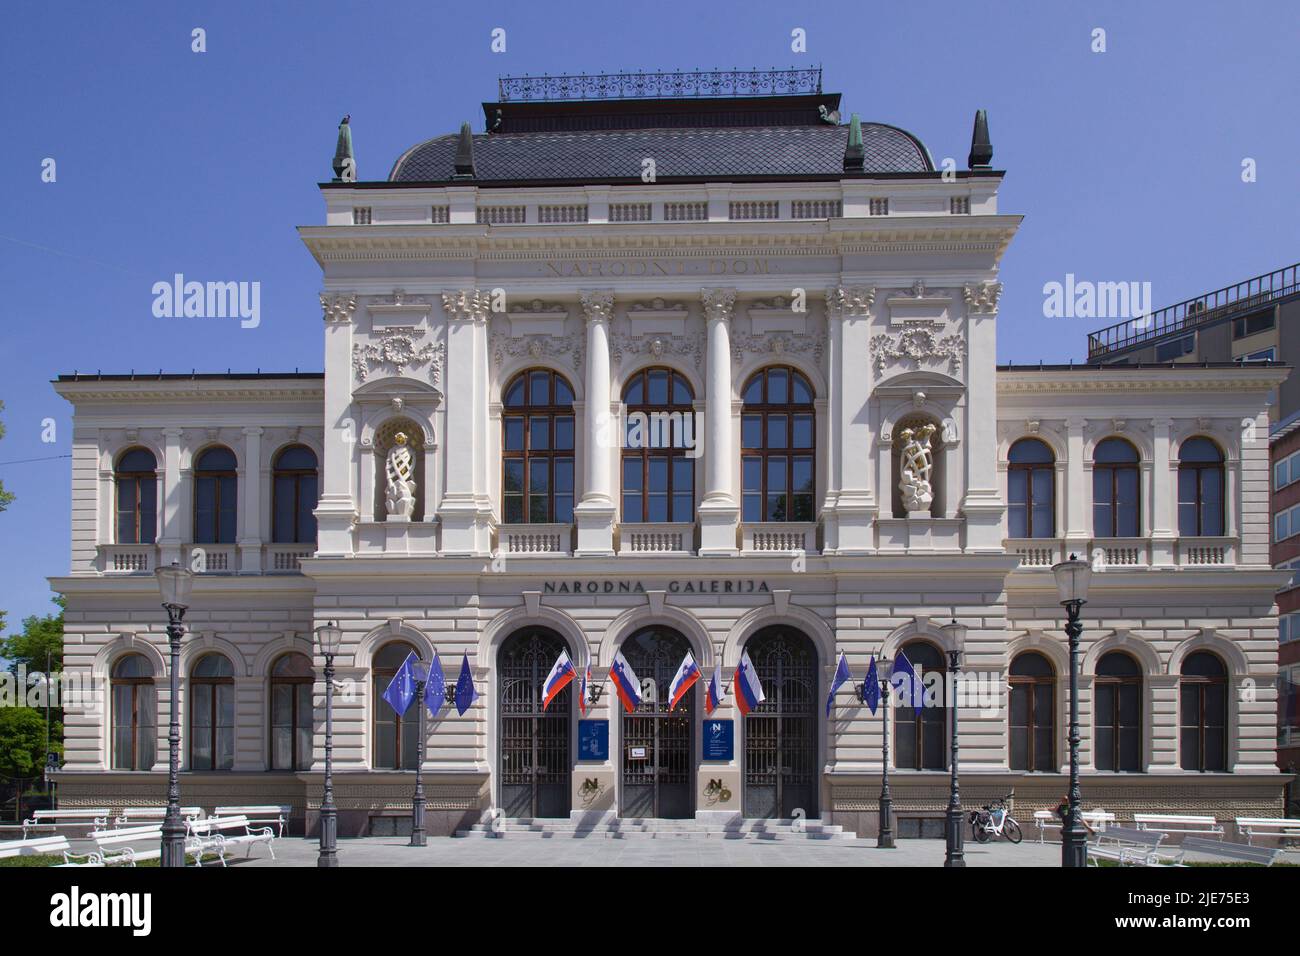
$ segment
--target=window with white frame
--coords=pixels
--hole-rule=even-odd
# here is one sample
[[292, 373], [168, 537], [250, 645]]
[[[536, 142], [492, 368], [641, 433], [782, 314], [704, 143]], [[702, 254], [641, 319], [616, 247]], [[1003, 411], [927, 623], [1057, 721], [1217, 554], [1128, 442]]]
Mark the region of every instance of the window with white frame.
[[1274, 516], [1274, 541], [1279, 542], [1300, 533], [1300, 505], [1296, 505], [1279, 512]]
[[1300, 639], [1300, 612], [1290, 612], [1279, 615], [1279, 643], [1287, 643]]
[[1274, 491], [1278, 490], [1300, 480], [1300, 451], [1297, 451], [1278, 461], [1274, 466]]

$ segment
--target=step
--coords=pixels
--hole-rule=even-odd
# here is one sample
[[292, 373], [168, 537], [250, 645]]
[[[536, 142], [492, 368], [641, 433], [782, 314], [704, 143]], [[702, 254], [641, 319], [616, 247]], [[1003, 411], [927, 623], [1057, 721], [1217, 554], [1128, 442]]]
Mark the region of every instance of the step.
[[746, 820], [728, 824], [688, 820], [633, 819], [621, 820], [606, 820], [590, 823], [559, 819], [510, 819], [486, 823], [479, 823], [456, 832], [455, 837], [476, 838], [601, 839], [722, 839], [759, 841], [855, 841], [858, 837], [841, 826], [818, 821], [768, 820]]

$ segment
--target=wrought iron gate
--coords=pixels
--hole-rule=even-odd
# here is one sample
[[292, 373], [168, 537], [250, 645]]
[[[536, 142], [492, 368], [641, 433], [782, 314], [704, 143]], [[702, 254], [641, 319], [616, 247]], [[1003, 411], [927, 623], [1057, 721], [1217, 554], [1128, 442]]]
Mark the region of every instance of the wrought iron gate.
[[544, 628], [530, 628], [511, 635], [502, 645], [498, 655], [499, 740], [501, 805], [506, 818], [567, 817], [570, 811], [572, 762], [570, 746], [572, 684], [564, 688], [544, 713], [542, 709], [542, 685], [565, 643], [557, 634]]
[[743, 813], [746, 817], [790, 819], [798, 809], [807, 817], [818, 816], [819, 774], [817, 764], [818, 687], [817, 656], [812, 641], [795, 629], [779, 626], [762, 629], [745, 646], [767, 698], [744, 719], [745, 748]]
[[670, 714], [670, 683], [690, 646], [684, 636], [668, 628], [650, 627], [633, 634], [622, 644], [622, 653], [639, 679], [653, 679], [658, 699], [646, 694], [636, 712], [622, 715], [622, 790], [619, 813], [624, 817], [687, 818], [694, 814], [695, 760], [694, 756], [695, 690], [690, 691]]

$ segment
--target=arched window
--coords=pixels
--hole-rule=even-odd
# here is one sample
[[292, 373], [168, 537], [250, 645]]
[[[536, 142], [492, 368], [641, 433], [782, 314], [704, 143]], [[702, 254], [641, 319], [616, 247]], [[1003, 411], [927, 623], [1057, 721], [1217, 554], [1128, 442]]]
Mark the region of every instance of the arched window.
[[1188, 440], [1181, 445], [1178, 472], [1178, 506], [1179, 534], [1186, 536], [1219, 536], [1224, 534], [1224, 470], [1222, 453], [1214, 441], [1199, 436]]
[[234, 672], [230, 662], [223, 654], [211, 653], [203, 656], [196, 662], [191, 671], [189, 712], [190, 716], [189, 770], [229, 770], [234, 767]]
[[1104, 654], [1098, 663], [1094, 683], [1095, 714], [1094, 721], [1095, 765], [1098, 771], [1137, 772], [1141, 770], [1141, 710], [1142, 678], [1139, 664], [1130, 655], [1117, 651]]
[[209, 543], [232, 544], [237, 540], [237, 493], [236, 458], [228, 448], [213, 447], [198, 455], [194, 469], [195, 492], [194, 505], [194, 543]]
[[129, 654], [117, 659], [111, 671], [112, 723], [112, 770], [151, 770], [156, 759], [157, 729], [156, 692], [153, 667], [143, 655]]
[[1098, 537], [1136, 537], [1140, 535], [1140, 497], [1139, 456], [1133, 446], [1123, 439], [1109, 438], [1097, 444], [1093, 456], [1093, 478], [1094, 534]]
[[742, 392], [742, 420], [743, 522], [811, 522], [815, 520], [815, 461], [816, 453], [814, 392], [806, 377], [790, 366], [772, 366], [756, 372], [747, 382]]
[[575, 425], [572, 388], [562, 376], [549, 370], [533, 369], [516, 375], [505, 389], [503, 419], [503, 467], [502, 482], [503, 518], [505, 523], [569, 523], [573, 521]]
[[1054, 499], [1055, 477], [1055, 461], [1053, 452], [1047, 444], [1038, 439], [1026, 438], [1015, 442], [1008, 454], [1009, 538], [1051, 538], [1055, 536], [1055, 503]]
[[384, 698], [383, 694], [405, 660], [416, 649], [409, 643], [398, 641], [385, 644], [374, 656], [372, 670], [372, 704], [374, 735], [374, 769], [413, 770], [416, 762], [418, 735], [418, 713], [414, 707], [424, 705], [418, 701], [403, 715], [398, 715]]
[[132, 448], [118, 458], [114, 474], [116, 489], [116, 542], [122, 544], [152, 544], [156, 541], [157, 491], [156, 458], [151, 451], [141, 448]]
[[626, 410], [624, 450], [622, 456], [622, 521], [627, 522], [694, 522], [695, 460], [687, 455], [702, 437], [696, 434], [692, 390], [686, 378], [676, 371], [664, 368], [651, 368], [633, 374], [624, 389], [623, 398]]
[[301, 653], [287, 653], [276, 659], [271, 669], [270, 686], [270, 769], [275, 770], [305, 770], [310, 768], [312, 760], [313, 722], [313, 706], [312, 691], [315, 677], [311, 660]]
[[901, 687], [902, 701], [895, 710], [897, 717], [895, 727], [895, 766], [900, 769], [923, 770], [942, 770], [947, 766], [948, 746], [946, 730], [946, 709], [943, 705], [942, 694], [946, 669], [942, 652], [932, 644], [924, 641], [914, 641], [901, 648], [922, 683], [926, 683], [927, 675], [936, 672], [939, 676], [937, 687], [940, 696], [933, 707], [928, 700], [918, 717], [909, 699], [910, 690], [905, 686]]
[[1227, 768], [1227, 741], [1228, 705], [1226, 668], [1219, 657], [1207, 651], [1198, 651], [1189, 655], [1182, 663], [1180, 685], [1180, 752], [1182, 769], [1203, 772], [1225, 772]]
[[313, 512], [317, 503], [318, 485], [317, 457], [309, 447], [294, 444], [280, 451], [273, 463], [273, 532], [272, 539], [274, 543], [314, 543], [316, 536], [316, 520]]
[[1016, 656], [1010, 668], [1010, 765], [1013, 770], [1055, 772], [1059, 769], [1056, 759], [1055, 708], [1055, 672], [1050, 661], [1040, 653], [1029, 651]]

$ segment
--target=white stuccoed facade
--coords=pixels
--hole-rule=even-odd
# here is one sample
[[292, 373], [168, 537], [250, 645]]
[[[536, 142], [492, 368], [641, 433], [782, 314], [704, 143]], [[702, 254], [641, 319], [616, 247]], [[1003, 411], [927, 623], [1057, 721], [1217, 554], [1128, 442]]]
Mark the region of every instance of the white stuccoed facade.
[[[187, 681], [181, 680], [183, 803], [291, 803], [312, 824], [324, 765], [324, 682], [317, 676], [311, 769], [269, 771], [269, 672], [278, 656], [294, 649], [314, 658], [313, 628], [336, 620], [346, 634], [337, 670], [356, 692], [335, 698], [335, 783], [344, 834], [377, 832], [410, 809], [411, 772], [377, 769], [370, 661], [388, 640], [406, 640], [427, 660], [435, 648], [452, 683], [467, 654], [480, 696], [463, 716], [448, 708], [429, 727], [424, 768], [432, 832], [452, 832], [502, 805], [498, 650], [517, 629], [543, 625], [563, 638], [580, 673], [590, 663], [599, 684], [626, 637], [652, 624], [680, 632], [707, 678], [721, 661], [727, 689], [747, 640], [769, 624], [796, 628], [816, 647], [816, 795], [807, 813], [863, 833], [875, 832], [883, 726], [845, 685], [826, 720], [824, 700], [841, 651], [859, 683], [873, 654], [892, 658], [912, 639], [962, 653], [962, 670], [994, 681], [997, 706], [960, 709], [962, 797], [971, 806], [1014, 789], [1023, 814], [1052, 805], [1065, 792], [1068, 656], [1050, 565], [1072, 552], [1100, 560], [1085, 614], [1080, 709], [1085, 802], [1125, 814], [1146, 809], [1277, 815], [1284, 779], [1274, 767], [1277, 573], [1269, 570], [1267, 400], [1286, 372], [1270, 367], [997, 369], [998, 264], [1021, 220], [997, 211], [998, 176], [930, 175], [824, 182], [595, 186], [332, 184], [324, 188], [325, 224], [299, 229], [323, 273], [324, 377], [64, 378], [54, 387], [75, 406], [71, 571], [51, 584], [68, 598], [66, 668], [91, 678], [101, 707], [68, 711], [64, 804], [159, 803], [167, 774], [166, 624], [151, 571], [159, 563], [193, 563], [193, 462], [200, 449], [222, 443], [238, 457], [238, 537], [231, 545], [205, 545], [179, 673], [215, 650], [234, 667], [234, 767], [226, 772], [189, 770]], [[675, 369], [689, 382], [704, 423], [695, 471], [696, 523], [649, 526], [621, 520], [622, 393], [630, 375], [649, 367]], [[816, 391], [815, 523], [742, 522], [741, 393], [750, 375], [774, 363], [799, 370]], [[502, 523], [503, 390], [519, 371], [559, 371], [575, 391], [574, 523]], [[1178, 743], [1180, 663], [1200, 648], [1216, 653], [1229, 671], [1227, 773], [1182, 771]], [[1140, 772], [1096, 772], [1092, 705], [1095, 664], [1108, 649], [1127, 651], [1142, 667]], [[1035, 649], [1055, 665], [1054, 772], [1011, 771], [1006, 673], [1015, 654]], [[157, 762], [150, 771], [112, 771], [111, 722], [103, 705], [114, 660], [143, 653], [157, 675]], [[1108, 540], [1092, 528], [1092, 448], [1109, 436], [1125, 437], [1141, 454], [1141, 535]], [[1225, 453], [1226, 535], [1210, 539], [1179, 537], [1177, 515], [1178, 446], [1191, 436], [1209, 436]], [[1007, 453], [1014, 440], [1034, 436], [1055, 452], [1055, 538], [1008, 539]], [[317, 545], [271, 544], [271, 461], [288, 444], [309, 446], [321, 462]], [[702, 759], [703, 706], [694, 707], [689, 778], [691, 816], [728, 818], [744, 811], [747, 724], [730, 692], [713, 718], [736, 720], [733, 760]], [[609, 759], [570, 758], [572, 814], [622, 814], [624, 718], [609, 686], [588, 718], [609, 721]], [[148, 447], [158, 460], [158, 534], [155, 546], [115, 542], [114, 461], [128, 447]], [[928, 516], [907, 516], [898, 505], [900, 427], [921, 421], [936, 425], [935, 501]], [[384, 442], [398, 424], [418, 440], [415, 520], [384, 520]], [[899, 819], [938, 818], [948, 801], [948, 771], [895, 768], [890, 778]], [[541, 225], [536, 210], [547, 205], [586, 205], [586, 222]], [[524, 224], [476, 224], [477, 208], [524, 205]], [[842, 202], [841, 216], [792, 220], [792, 202]], [[706, 221], [664, 221], [664, 203], [707, 202]], [[613, 202], [652, 204], [652, 222], [610, 222]], [[777, 219], [732, 221], [733, 203], [776, 202]], [[955, 649], [940, 626], [955, 618], [969, 629]], [[577, 754], [578, 712], [573, 702], [569, 753]], [[352, 225], [355, 207], [371, 209], [371, 225]], [[869, 215], [878, 198], [889, 198], [889, 215]], [[432, 207], [448, 207], [447, 223], [430, 222]], [[953, 197], [969, 200], [969, 214], [953, 214]]]

